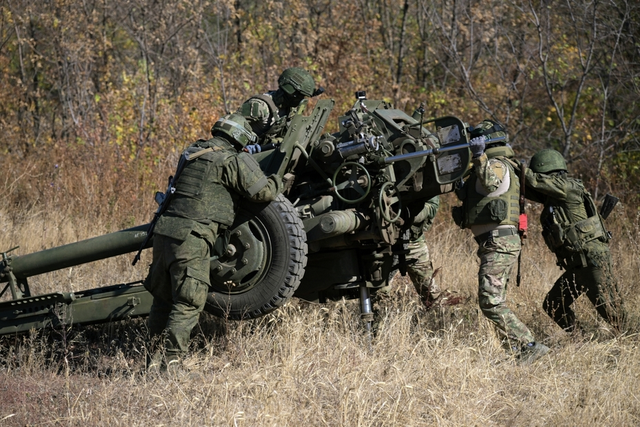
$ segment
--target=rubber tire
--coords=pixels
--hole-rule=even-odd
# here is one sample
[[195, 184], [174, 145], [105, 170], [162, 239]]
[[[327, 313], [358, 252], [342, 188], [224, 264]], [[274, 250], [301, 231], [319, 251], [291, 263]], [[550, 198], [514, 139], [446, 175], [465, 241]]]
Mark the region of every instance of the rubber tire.
[[[276, 200], [266, 204], [258, 204], [244, 201], [239, 204], [237, 218], [244, 218], [254, 222], [259, 224], [269, 237], [268, 242], [263, 242], [265, 266], [261, 272], [259, 281], [245, 291], [230, 293], [214, 287], [208, 295], [205, 311], [219, 317], [239, 320], [257, 318], [267, 314], [284, 305], [293, 295], [300, 284], [305, 271], [308, 248], [303, 224], [291, 202], [281, 194]], [[211, 275], [212, 283], [216, 272], [212, 269]], [[239, 224], [234, 223], [231, 228], [232, 232]]]

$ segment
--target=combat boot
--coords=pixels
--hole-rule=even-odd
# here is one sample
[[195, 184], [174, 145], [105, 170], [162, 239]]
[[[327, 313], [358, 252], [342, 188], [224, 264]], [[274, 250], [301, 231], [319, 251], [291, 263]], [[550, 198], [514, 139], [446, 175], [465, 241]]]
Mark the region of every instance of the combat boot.
[[529, 365], [543, 356], [549, 352], [550, 348], [540, 343], [532, 342], [525, 345], [521, 350], [517, 358], [520, 365]]

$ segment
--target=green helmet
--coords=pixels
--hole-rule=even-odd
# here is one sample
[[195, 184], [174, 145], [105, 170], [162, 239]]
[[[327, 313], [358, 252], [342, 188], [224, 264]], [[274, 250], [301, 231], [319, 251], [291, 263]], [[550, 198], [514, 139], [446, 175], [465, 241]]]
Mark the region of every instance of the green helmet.
[[243, 147], [251, 143], [255, 143], [257, 140], [257, 135], [253, 132], [251, 127], [243, 115], [233, 113], [222, 117], [216, 122], [212, 128], [212, 135], [219, 131], [232, 139], [231, 142], [235, 142], [239, 144]]
[[283, 72], [278, 79], [278, 85], [287, 95], [291, 96], [298, 92], [298, 94], [307, 97], [311, 97], [315, 91], [315, 83], [312, 76], [307, 71], [302, 68], [296, 67], [292, 67], [283, 71]]
[[503, 145], [508, 144], [508, 135], [504, 126], [499, 123], [489, 119], [485, 119], [471, 131], [471, 137], [483, 135], [489, 140], [500, 137], [504, 137], [504, 139], [499, 141], [491, 142], [486, 142], [487, 146], [495, 144], [499, 144]]
[[567, 166], [565, 160], [559, 152], [553, 149], [543, 149], [535, 154], [530, 161], [530, 168], [533, 172], [540, 173], [547, 173], [557, 171], [567, 171]]

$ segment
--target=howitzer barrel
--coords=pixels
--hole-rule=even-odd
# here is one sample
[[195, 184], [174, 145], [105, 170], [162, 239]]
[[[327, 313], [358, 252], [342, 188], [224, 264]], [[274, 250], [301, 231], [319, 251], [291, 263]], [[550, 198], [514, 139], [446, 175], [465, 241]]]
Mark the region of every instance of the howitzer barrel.
[[[145, 224], [105, 235], [21, 256], [12, 257], [11, 266], [14, 275], [18, 278], [24, 278], [82, 264], [132, 252], [137, 251], [146, 237], [149, 225]], [[0, 282], [8, 280], [0, 277]], [[151, 240], [147, 246], [151, 247]]]
[[468, 147], [468, 144], [458, 144], [460, 145], [449, 146], [440, 148], [436, 148], [428, 150], [424, 150], [408, 153], [398, 155], [385, 158], [384, 160], [386, 164], [394, 163], [394, 162], [402, 160], [407, 160], [415, 158], [422, 157], [433, 154], [437, 154], [445, 152], [452, 151]]

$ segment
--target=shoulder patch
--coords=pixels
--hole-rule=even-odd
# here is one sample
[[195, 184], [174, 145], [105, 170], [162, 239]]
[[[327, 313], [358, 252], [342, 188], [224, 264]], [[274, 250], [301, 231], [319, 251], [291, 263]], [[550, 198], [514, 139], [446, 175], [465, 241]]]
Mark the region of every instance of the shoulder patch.
[[496, 175], [500, 180], [503, 180], [506, 175], [507, 175], [508, 171], [507, 167], [503, 162], [496, 159], [490, 159], [489, 162], [489, 166]]

